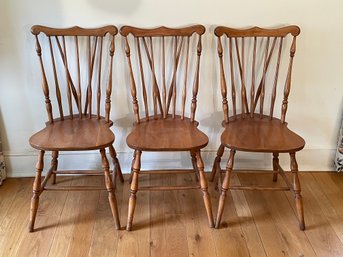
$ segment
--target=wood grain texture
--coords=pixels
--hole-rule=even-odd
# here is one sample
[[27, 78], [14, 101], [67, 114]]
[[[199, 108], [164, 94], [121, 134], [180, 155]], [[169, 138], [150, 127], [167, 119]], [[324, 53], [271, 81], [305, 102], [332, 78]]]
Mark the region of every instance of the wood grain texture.
[[[343, 218], [343, 205], [341, 200], [343, 196], [343, 179], [340, 173], [301, 173], [303, 198], [305, 199], [307, 231], [298, 231], [293, 197], [290, 192], [276, 192], [272, 194], [267, 192], [229, 191], [227, 197], [231, 203], [224, 211], [223, 220], [224, 228], [217, 230], [208, 228], [200, 191], [139, 192], [135, 219], [136, 229], [130, 233], [123, 230], [117, 231], [109, 227], [113, 222], [107, 197], [107, 192], [93, 192], [88, 196], [80, 192], [63, 192], [59, 194], [47, 192], [41, 196], [41, 205], [38, 214], [37, 224], [40, 229], [34, 233], [27, 233], [26, 227], [28, 218], [29, 203], [26, 198], [30, 194], [33, 179], [8, 179], [0, 189], [0, 217], [2, 217], [0, 224], [0, 256], [69, 256], [73, 253], [82, 253], [87, 256], [137, 256], [141, 257], [156, 256], [240, 256], [342, 256], [343, 252], [342, 230]], [[191, 174], [172, 175], [142, 176], [141, 184], [147, 186], [197, 182]], [[64, 185], [88, 185], [96, 183], [105, 185], [101, 177], [89, 176], [65, 176], [57, 181]], [[267, 183], [274, 184], [271, 173], [262, 175], [240, 174], [231, 176], [234, 183]], [[127, 212], [127, 200], [129, 196], [129, 183], [119, 184], [116, 192], [122, 221], [126, 219]], [[218, 201], [219, 194], [214, 183], [210, 183], [209, 188], [213, 203]], [[276, 185], [282, 185], [282, 181], [278, 180]], [[76, 233], [81, 230], [85, 233]], [[217, 206], [213, 205], [215, 212]]]
[[91, 119], [65, 119], [62, 121], [56, 121], [48, 125], [43, 129], [32, 136], [29, 140], [30, 145], [37, 149], [51, 151], [62, 151], [85, 150], [91, 150], [109, 147], [114, 141], [114, 134], [109, 128], [108, 124], [105, 120]]
[[189, 118], [182, 119], [178, 115], [174, 120], [170, 115], [165, 119], [160, 119], [154, 120], [152, 116], [149, 121], [141, 120], [140, 124], [135, 126], [132, 132], [127, 136], [127, 143], [131, 148], [143, 151], [189, 151], [204, 148], [208, 143], [208, 137], [197, 128], [198, 124], [197, 122], [191, 122]]
[[301, 150], [305, 145], [304, 139], [288, 128], [286, 123], [282, 123], [277, 117], [270, 120], [269, 116], [263, 116], [262, 119], [256, 115], [252, 118], [249, 116], [243, 118], [237, 114], [237, 119], [225, 124], [225, 129], [221, 136], [221, 143], [231, 149], [253, 152], [277, 152], [282, 153]]

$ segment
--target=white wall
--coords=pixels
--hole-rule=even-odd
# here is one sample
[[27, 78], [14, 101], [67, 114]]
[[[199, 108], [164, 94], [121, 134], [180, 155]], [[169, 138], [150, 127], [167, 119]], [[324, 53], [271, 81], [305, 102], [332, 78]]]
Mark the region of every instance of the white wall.
[[[53, 1], [33, 0], [29, 1], [9, 0], [1, 0], [0, 8], [0, 126], [6, 163], [9, 169], [9, 176], [32, 176], [37, 153], [28, 145], [28, 137], [42, 127], [46, 118], [40, 86], [40, 77], [37, 60], [34, 50], [34, 42], [29, 28], [34, 24], [41, 24], [58, 27], [68, 27], [74, 25], [93, 27], [108, 24], [122, 25], [127, 24], [145, 27], [153, 27], [159, 25], [180, 26], [198, 23], [205, 25], [210, 33], [205, 36], [203, 47], [202, 78], [197, 116], [203, 131], [210, 137], [210, 143], [205, 149], [204, 155], [207, 171], [211, 166], [219, 140], [221, 113], [219, 86], [216, 79], [218, 72], [216, 68], [215, 43], [211, 34], [215, 25], [246, 27], [254, 25], [272, 27], [281, 25], [298, 24], [302, 30], [298, 43], [293, 75], [293, 81], [287, 117], [290, 127], [306, 139], [306, 147], [299, 155], [299, 166], [301, 170], [331, 170], [334, 156], [340, 119], [342, 111], [343, 82], [342, 69], [343, 46], [342, 15], [343, 3], [339, 0], [322, 1], [298, 0], [279, 1], [275, 0], [243, 0], [239, 1], [217, 0], [210, 1], [198, 0], [176, 0], [172, 1], [142, 0], [72, 0], [57, 0]], [[116, 53], [115, 81], [112, 98], [113, 104], [112, 118], [115, 122], [113, 129], [117, 138], [115, 145], [125, 172], [129, 170], [131, 152], [125, 144], [125, 138], [130, 129], [133, 118], [131, 106], [127, 105], [129, 94], [127, 79], [122, 75], [125, 68], [124, 57], [120, 48]], [[180, 167], [189, 165], [188, 156], [181, 154], [148, 154], [144, 155], [144, 166], [150, 167], [154, 164], [159, 164], [164, 167], [175, 163]], [[66, 162], [72, 159], [71, 167], [84, 162], [86, 167], [98, 166], [98, 157], [95, 153], [83, 154], [76, 153], [61, 156], [61, 165], [67, 167]], [[258, 167], [270, 166], [270, 156], [252, 155]], [[242, 167], [253, 166], [247, 154], [237, 155], [236, 163]], [[283, 158], [282, 163], [288, 164], [287, 158]], [[81, 161], [84, 156], [87, 162]], [[121, 41], [119, 36], [117, 42]]]

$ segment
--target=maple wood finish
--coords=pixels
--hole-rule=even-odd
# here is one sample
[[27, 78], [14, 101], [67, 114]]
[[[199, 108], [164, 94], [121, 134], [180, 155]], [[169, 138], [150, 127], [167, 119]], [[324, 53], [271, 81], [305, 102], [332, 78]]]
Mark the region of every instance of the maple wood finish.
[[[188, 27], [177, 29], [162, 27], [151, 29], [136, 28], [128, 26], [121, 27], [120, 32], [125, 41], [125, 48], [130, 75], [132, 99], [135, 118], [134, 130], [127, 136], [127, 143], [134, 151], [134, 156], [132, 164], [131, 187], [131, 194], [129, 200], [127, 230], [131, 230], [136, 203], [136, 195], [139, 190], [175, 190], [201, 188], [210, 227], [214, 227], [210, 198], [207, 183], [204, 174], [204, 167], [200, 150], [208, 144], [208, 137], [197, 128], [198, 122], [194, 119], [197, 105], [197, 96], [199, 84], [199, 76], [200, 58], [202, 49], [201, 38], [206, 29], [200, 25]], [[196, 185], [184, 186], [138, 186], [138, 177], [141, 173], [156, 174], [164, 173], [160, 171], [141, 171], [141, 159], [142, 151], [189, 151], [193, 168], [190, 172], [195, 173], [200, 182]], [[165, 173], [180, 173], [180, 171], [167, 170]], [[143, 111], [140, 110], [139, 102], [143, 107]], [[139, 117], [142, 112], [145, 118]]]
[[[112, 67], [114, 51], [114, 38], [117, 33], [117, 28], [113, 26], [108, 26], [92, 29], [76, 27], [65, 29], [52, 28], [36, 25], [31, 30], [36, 39], [36, 51], [39, 58], [40, 67], [42, 74], [42, 86], [48, 118], [45, 128], [34, 134], [29, 140], [30, 145], [34, 148], [39, 150], [38, 161], [36, 167], [36, 175], [33, 187], [33, 194], [30, 214], [29, 231], [33, 233], [40, 195], [44, 190], [93, 190], [104, 189], [108, 190], [108, 196], [116, 228], [120, 228], [119, 218], [113, 182], [118, 174], [123, 183], [123, 177], [113, 144], [115, 138], [110, 128], [113, 123], [109, 120], [110, 115], [112, 83]], [[88, 150], [99, 150], [101, 157], [103, 171], [85, 171], [81, 170], [58, 171], [58, 156], [60, 151], [86, 151]], [[56, 185], [56, 174], [104, 174], [106, 188], [96, 186], [79, 186], [69, 187]], [[50, 168], [42, 182], [42, 173], [44, 165], [44, 155], [46, 151], [52, 151], [52, 159]], [[105, 151], [108, 147], [115, 169], [111, 172]], [[46, 185], [50, 177], [54, 178], [51, 185]]]
[[[295, 154], [305, 146], [305, 140], [289, 129], [285, 120], [291, 84], [291, 75], [296, 46], [296, 38], [300, 32], [299, 26], [290, 26], [277, 29], [264, 29], [256, 27], [248, 29], [237, 29], [220, 26], [214, 32], [218, 39], [218, 51], [220, 70], [220, 79], [224, 119], [223, 123], [224, 131], [221, 136], [221, 143], [214, 162], [211, 177], [212, 182], [216, 174], [220, 173], [220, 182], [222, 173], [220, 162], [225, 148], [231, 149], [225, 172], [225, 176], [221, 184], [221, 193], [215, 227], [219, 228], [220, 224], [228, 189], [253, 190], [291, 190], [294, 194], [300, 230], [304, 230], [305, 228], [301, 190], [298, 174], [298, 167]], [[230, 181], [234, 165], [234, 158], [237, 151], [273, 153], [273, 182], [277, 181], [278, 173], [285, 181], [287, 187], [262, 187], [246, 185], [231, 185]], [[279, 153], [289, 153], [291, 162], [290, 167], [292, 174], [292, 182], [288, 180], [279, 164]], [[274, 110], [279, 104], [281, 108], [280, 119], [274, 116]], [[287, 54], [289, 50], [289, 60], [287, 64]], [[286, 59], [286, 66], [281, 62]]]

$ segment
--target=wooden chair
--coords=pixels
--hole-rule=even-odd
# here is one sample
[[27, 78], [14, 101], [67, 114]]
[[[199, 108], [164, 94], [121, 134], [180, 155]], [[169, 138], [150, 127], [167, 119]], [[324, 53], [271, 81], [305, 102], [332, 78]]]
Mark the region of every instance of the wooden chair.
[[[40, 67], [42, 74], [42, 86], [48, 118], [45, 128], [33, 135], [29, 140], [30, 145], [34, 148], [39, 150], [38, 161], [36, 167], [36, 175], [34, 180], [30, 214], [29, 231], [33, 232], [39, 201], [39, 197], [44, 190], [99, 190], [104, 188], [99, 186], [74, 186], [68, 187], [56, 185], [56, 174], [69, 174], [104, 175], [111, 209], [114, 218], [116, 229], [120, 228], [119, 218], [114, 188], [105, 151], [107, 147], [113, 160], [114, 168], [112, 175], [114, 181], [117, 173], [123, 183], [123, 177], [113, 144], [114, 135], [109, 128], [112, 124], [110, 117], [112, 82], [112, 67], [114, 51], [114, 38], [117, 33], [117, 27], [109, 26], [93, 29], [87, 29], [76, 27], [65, 29], [52, 28], [36, 25], [31, 30], [36, 39], [36, 51], [39, 58]], [[59, 151], [85, 151], [87, 150], [100, 150], [103, 171], [87, 171], [83, 170], [75, 171], [57, 171]], [[51, 167], [42, 182], [43, 159], [46, 151], [52, 151]], [[54, 178], [51, 185], [46, 185], [50, 177]], [[57, 101], [50, 101], [50, 94], [52, 99]]]
[[[225, 148], [231, 149], [225, 172], [225, 176], [221, 185], [221, 192], [215, 228], [220, 226], [227, 190], [289, 190], [294, 194], [297, 213], [300, 229], [304, 231], [305, 227], [301, 191], [298, 175], [298, 166], [296, 160], [296, 152], [304, 148], [305, 142], [301, 137], [289, 129], [285, 120], [291, 84], [291, 74], [296, 46], [296, 38], [300, 32], [299, 26], [290, 26], [277, 29], [264, 29], [256, 27], [242, 30], [219, 26], [215, 28], [215, 34], [218, 38], [218, 52], [220, 68], [220, 78], [224, 120], [222, 125], [225, 129], [221, 136], [221, 143], [214, 162], [211, 177], [212, 182], [217, 172], [221, 173], [220, 162]], [[246, 185], [230, 185], [230, 178], [233, 171], [234, 159], [236, 151], [272, 153], [273, 181], [277, 181], [278, 173], [285, 179], [286, 187], [265, 187]], [[289, 181], [279, 163], [279, 153], [288, 153], [290, 157], [290, 166], [292, 174], [292, 182]], [[280, 118], [274, 117], [274, 108], [277, 104], [281, 107]], [[229, 94], [231, 101], [226, 100]], [[283, 64], [282, 59], [287, 59]], [[228, 115], [230, 110], [232, 114]], [[290, 55], [288, 63], [288, 55]]]
[[[199, 76], [200, 58], [202, 49], [201, 37], [205, 30], [203, 26], [198, 25], [177, 29], [162, 27], [151, 29], [144, 29], [125, 26], [121, 28], [120, 33], [125, 39], [126, 53], [130, 74], [132, 99], [135, 118], [134, 130], [127, 136], [127, 145], [134, 150], [134, 158], [132, 164], [132, 171], [131, 194], [129, 200], [128, 220], [126, 229], [131, 230], [136, 201], [136, 194], [138, 190], [163, 190], [196, 189], [201, 188], [210, 227], [214, 226], [212, 214], [210, 197], [208, 191], [200, 150], [208, 144], [208, 137], [197, 128], [198, 122], [194, 119], [197, 105], [197, 96], [199, 84]], [[189, 170], [147, 171], [142, 172], [140, 168], [141, 164], [141, 155], [143, 151], [159, 151], [163, 152], [174, 151], [186, 151], [190, 152], [193, 169]], [[201, 185], [138, 187], [138, 176], [142, 173], [148, 174], [179, 173], [197, 173]], [[140, 117], [139, 100], [143, 104], [144, 118]], [[189, 86], [191, 73], [195, 74], [193, 87]], [[134, 44], [136, 50], [131, 56], [130, 44]], [[137, 89], [141, 93], [137, 99]], [[186, 103], [187, 98], [191, 98], [191, 102]]]

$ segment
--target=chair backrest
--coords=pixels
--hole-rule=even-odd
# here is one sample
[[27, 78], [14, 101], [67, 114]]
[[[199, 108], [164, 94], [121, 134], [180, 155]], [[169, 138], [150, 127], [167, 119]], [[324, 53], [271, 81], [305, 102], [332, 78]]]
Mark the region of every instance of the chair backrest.
[[[132, 99], [136, 123], [140, 123], [140, 117], [139, 102], [143, 103], [145, 120], [149, 120], [149, 112], [153, 114], [154, 119], [165, 119], [170, 115], [175, 118], [178, 112], [183, 120], [187, 115], [187, 110], [185, 114], [187, 94], [191, 95], [190, 110], [189, 114], [191, 121], [194, 121], [197, 104], [197, 96], [199, 84], [199, 76], [200, 58], [202, 49], [201, 38], [205, 31], [204, 26], [200, 25], [193, 26], [176, 29], [161, 27], [153, 29], [145, 29], [126, 26], [122, 27], [120, 31], [121, 35], [125, 38], [125, 47], [130, 74]], [[193, 82], [193, 87], [187, 86]], [[133, 37], [128, 37], [130, 33]]]
[[[281, 108], [281, 122], [284, 123], [288, 104], [288, 100], [291, 84], [291, 76], [292, 68], [296, 47], [296, 38], [300, 32], [299, 26], [289, 26], [276, 29], [263, 29], [258, 27], [254, 27], [249, 29], [236, 29], [220, 26], [215, 28], [215, 34], [218, 38], [218, 46], [217, 48], [219, 57], [221, 90], [223, 101], [224, 119], [226, 123], [229, 122], [229, 104], [232, 109], [232, 119], [236, 119], [239, 114], [241, 118], [245, 118], [248, 114], [252, 118], [256, 115], [262, 118], [268, 116], [272, 119], [274, 115], [274, 107], [276, 102], [280, 102]], [[282, 59], [290, 59], [284, 63], [281, 61]], [[283, 99], [282, 96], [282, 89], [279, 83], [283, 85]], [[227, 95], [231, 96], [231, 105]], [[258, 110], [259, 115], [254, 112]]]
[[[39, 60], [42, 76], [42, 85], [49, 122], [53, 123], [56, 118], [63, 120], [66, 118], [95, 118], [100, 119], [103, 112], [107, 123], [109, 121], [112, 85], [112, 70], [114, 50], [114, 37], [117, 33], [117, 28], [114, 26], [108, 26], [92, 29], [87, 29], [78, 27], [74, 27], [65, 29], [45, 27], [46, 26], [34, 25], [31, 30], [36, 39], [36, 50]], [[104, 102], [103, 106], [100, 102]]]

